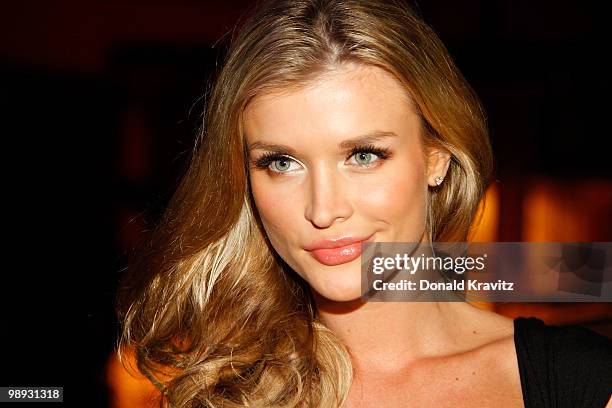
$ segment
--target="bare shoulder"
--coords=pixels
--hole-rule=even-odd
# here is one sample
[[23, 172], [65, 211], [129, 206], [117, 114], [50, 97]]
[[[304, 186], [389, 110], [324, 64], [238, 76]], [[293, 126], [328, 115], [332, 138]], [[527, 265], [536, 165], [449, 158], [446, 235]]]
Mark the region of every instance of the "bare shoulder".
[[512, 384], [520, 386], [520, 377], [518, 365], [518, 359], [514, 337], [514, 323], [512, 319], [501, 316], [502, 318], [497, 324], [491, 333], [490, 339], [479, 348], [478, 354], [486, 365], [492, 367], [496, 367], [496, 371], [503, 376]]
[[496, 367], [496, 371], [509, 377], [515, 383], [520, 384], [517, 355], [514, 338], [514, 319], [492, 312], [483, 310], [478, 312], [478, 318], [474, 318], [476, 327], [472, 330], [475, 337], [476, 345], [471, 354], [487, 366]]
[[[478, 325], [473, 331], [476, 346], [459, 358], [462, 365], [476, 367], [471, 376], [478, 383], [472, 384], [471, 388], [476, 391], [476, 395], [480, 401], [486, 400], [488, 404], [511, 407], [523, 407], [523, 396], [517, 355], [514, 337], [514, 320], [510, 318], [491, 312], [487, 312], [481, 315]], [[495, 396], [491, 395], [492, 391], [496, 389]]]
[[478, 351], [510, 346], [514, 344], [514, 319], [499, 314], [492, 311], [479, 308], [469, 304], [457, 305], [450, 318], [457, 329], [455, 334], [464, 344], [466, 351]]
[[494, 374], [496, 379], [501, 379], [501, 383], [505, 384], [509, 387], [520, 390], [520, 377], [514, 337], [514, 319], [499, 314], [491, 311], [470, 306], [465, 308], [463, 319], [464, 330], [462, 336], [466, 342], [466, 351], [456, 357], [464, 364], [478, 366], [483, 373]]
[[[412, 389], [412, 395], [423, 397], [419, 392], [426, 394], [427, 402], [424, 406], [483, 407], [498, 406], [524, 408], [520, 376], [514, 340], [514, 320], [489, 311], [468, 311], [457, 323], [461, 328], [457, 335], [457, 341], [461, 346], [454, 353], [427, 360], [419, 367], [419, 377], [428, 379], [426, 383], [418, 383], [418, 389]], [[440, 398], [433, 403], [434, 394]]]

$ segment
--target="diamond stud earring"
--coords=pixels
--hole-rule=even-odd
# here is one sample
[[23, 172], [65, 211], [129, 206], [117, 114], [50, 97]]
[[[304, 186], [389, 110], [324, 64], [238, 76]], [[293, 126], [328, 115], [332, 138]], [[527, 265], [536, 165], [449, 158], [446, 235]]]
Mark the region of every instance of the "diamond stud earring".
[[439, 186], [442, 182], [444, 178], [441, 176], [436, 176], [434, 180], [436, 184], [437, 185]]

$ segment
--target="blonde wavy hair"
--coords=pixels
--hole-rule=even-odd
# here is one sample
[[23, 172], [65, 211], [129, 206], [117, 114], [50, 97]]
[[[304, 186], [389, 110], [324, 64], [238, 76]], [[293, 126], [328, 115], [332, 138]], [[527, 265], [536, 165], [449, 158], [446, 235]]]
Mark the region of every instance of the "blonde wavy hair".
[[163, 216], [133, 255], [119, 288], [116, 306], [121, 328], [116, 350], [124, 365], [128, 349], [135, 351], [137, 366], [162, 392], [161, 407], [340, 407], [346, 400], [352, 380], [351, 356], [336, 336], [319, 321], [313, 299], [306, 283], [284, 263], [267, 240], [250, 192], [242, 119], [244, 109], [253, 97], [273, 90], [304, 85], [344, 62], [356, 62], [381, 67], [394, 75], [410, 95], [422, 120], [424, 145], [442, 147], [453, 156], [443, 185], [429, 190], [427, 229], [431, 241], [465, 240], [492, 173], [492, 154], [482, 107], [433, 30], [405, 2], [389, 0], [285, 0], [264, 2], [253, 9], [230, 45], [224, 63], [209, 94], [203, 122], [189, 166]]

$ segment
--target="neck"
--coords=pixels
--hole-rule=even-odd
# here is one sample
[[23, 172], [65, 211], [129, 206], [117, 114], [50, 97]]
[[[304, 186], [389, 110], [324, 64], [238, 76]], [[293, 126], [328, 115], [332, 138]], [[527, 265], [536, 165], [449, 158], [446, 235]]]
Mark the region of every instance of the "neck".
[[425, 358], [438, 357], [460, 352], [468, 347], [472, 338], [466, 334], [476, 333], [478, 319], [469, 319], [476, 316], [478, 309], [466, 302], [366, 302], [359, 299], [347, 302], [335, 302], [322, 297], [313, 291], [319, 318], [348, 348], [356, 372], [364, 371], [386, 373], [398, 372]]

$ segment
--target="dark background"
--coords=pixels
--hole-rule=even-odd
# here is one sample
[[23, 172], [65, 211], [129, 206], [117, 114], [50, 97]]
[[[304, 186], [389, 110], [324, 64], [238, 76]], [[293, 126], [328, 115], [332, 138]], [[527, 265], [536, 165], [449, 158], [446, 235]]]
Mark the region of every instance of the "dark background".
[[[154, 222], [176, 186], [200, 121], [205, 87], [235, 22], [251, 2], [232, 0], [222, 2], [151, 0], [26, 0], [3, 2], [0, 14], [0, 95], [3, 189], [3, 227], [2, 334], [3, 358], [0, 385], [65, 386], [65, 404], [105, 408], [109, 403], [105, 368], [111, 354], [118, 327], [113, 310], [114, 292], [128, 253], [140, 232]], [[609, 24], [600, 1], [433, 0], [417, 2], [424, 19], [433, 26], [486, 106], [501, 188], [497, 241], [530, 240], [524, 229], [526, 189], [541, 178], [561, 189], [572, 187], [559, 204], [579, 209], [585, 227], [574, 240], [611, 241], [612, 177], [608, 150], [611, 80]], [[570, 306], [581, 313], [575, 321], [585, 323], [610, 317], [608, 304]], [[572, 193], [587, 185], [592, 187], [588, 196]], [[548, 322], [560, 321], [561, 312], [546, 315]]]

